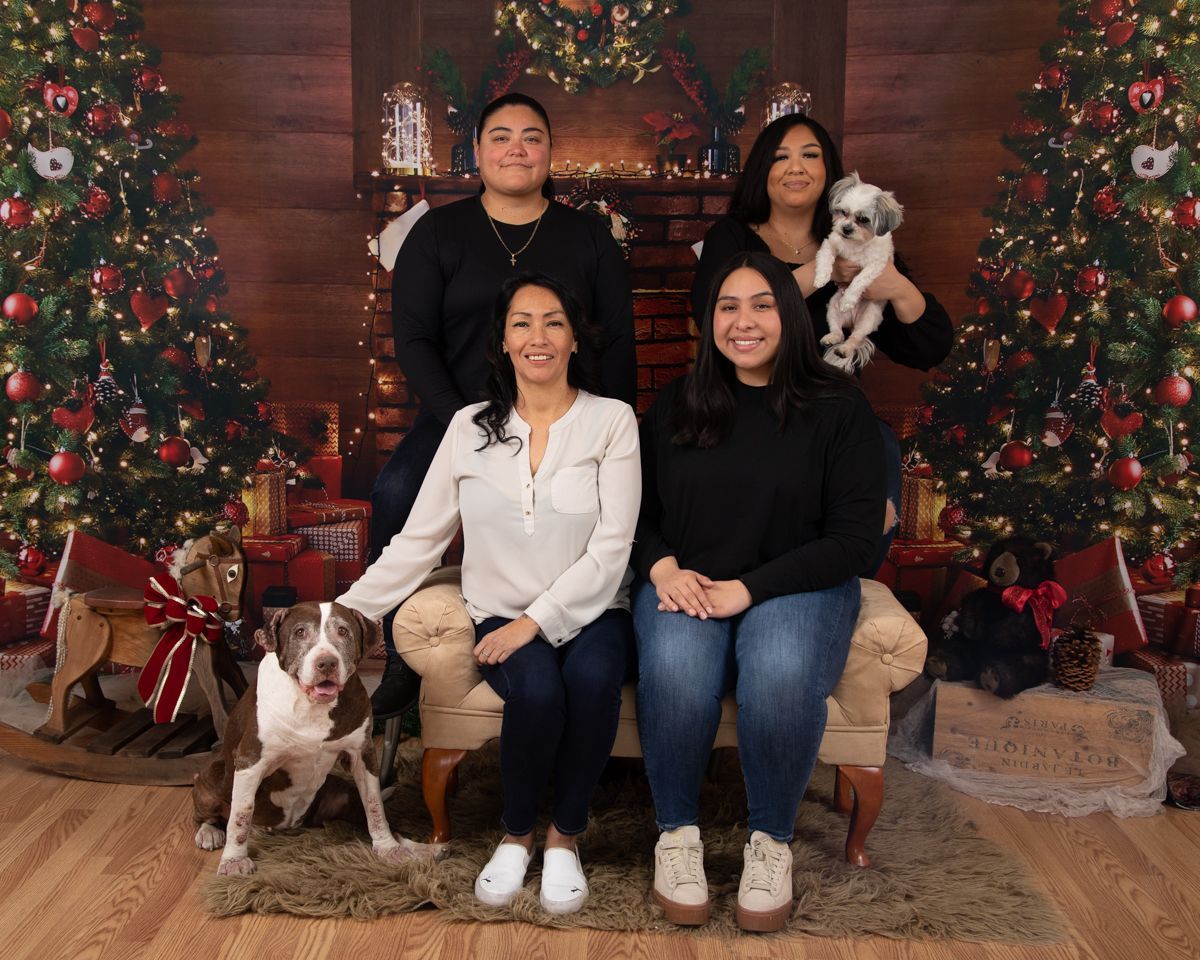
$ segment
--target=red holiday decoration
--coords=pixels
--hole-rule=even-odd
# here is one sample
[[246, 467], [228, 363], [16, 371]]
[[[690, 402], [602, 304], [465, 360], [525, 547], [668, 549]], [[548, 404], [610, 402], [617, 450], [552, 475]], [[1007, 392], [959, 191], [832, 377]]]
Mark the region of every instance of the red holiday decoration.
[[191, 365], [191, 359], [189, 355], [179, 347], [174, 345], [169, 345], [161, 351], [160, 356], [169, 363], [183, 372], [189, 371]]
[[14, 292], [6, 297], [3, 302], [2, 313], [5, 318], [18, 326], [24, 326], [28, 324], [37, 316], [39, 309], [38, 303], [31, 297], [21, 292]]
[[1109, 481], [1120, 490], [1126, 491], [1136, 487], [1142, 478], [1143, 468], [1137, 457], [1120, 457], [1109, 467], [1107, 474]]
[[1030, 303], [1030, 316], [1050, 334], [1054, 333], [1058, 324], [1064, 315], [1068, 306], [1068, 298], [1063, 293], [1057, 293], [1045, 298], [1033, 298]]
[[1003, 276], [1004, 272], [1004, 264], [995, 262], [987, 262], [979, 264], [978, 271], [981, 280], [987, 285], [991, 287], [995, 287]]
[[191, 462], [191, 447], [187, 440], [177, 436], [172, 436], [163, 440], [158, 450], [158, 458], [170, 466], [177, 468], [185, 466]]
[[135, 89], [142, 93], [150, 93], [160, 91], [164, 84], [161, 73], [155, 68], [150, 66], [144, 66], [135, 71], [133, 81]]
[[47, 559], [44, 553], [36, 547], [29, 544], [23, 544], [17, 552], [17, 564], [19, 572], [25, 576], [40, 576], [47, 569]]
[[1039, 119], [1026, 114], [1011, 123], [1008, 129], [1008, 135], [1015, 139], [1028, 139], [1039, 136], [1045, 131], [1045, 124]]
[[593, 3], [590, 9], [593, 17], [598, 17], [602, 15], [603, 11], [603, 7], [598, 3]]
[[196, 281], [192, 274], [182, 267], [176, 267], [169, 271], [163, 279], [163, 287], [167, 294], [174, 299], [189, 299], [196, 292]]
[[178, 118], [168, 118], [158, 122], [155, 127], [155, 131], [161, 136], [170, 138], [185, 139], [190, 139], [193, 134], [191, 126], [185, 121]]
[[949, 428], [945, 434], [945, 439], [947, 443], [953, 443], [960, 447], [965, 446], [966, 436], [966, 431], [964, 425], [958, 424]]
[[1075, 427], [1074, 421], [1062, 408], [1057, 400], [1052, 403], [1045, 416], [1043, 423], [1042, 443], [1049, 448], [1058, 447], [1072, 435]]
[[225, 433], [226, 441], [231, 444], [239, 442], [244, 437], [246, 429], [244, 425], [235, 420], [227, 420], [225, 426]]
[[1098, 266], [1094, 265], [1085, 268], [1078, 273], [1075, 282], [1075, 290], [1084, 296], [1093, 296], [1104, 290], [1107, 286], [1108, 280], [1107, 275], [1103, 269]]
[[1036, 359], [1035, 354], [1027, 348], [1022, 348], [1010, 356], [1005, 363], [1005, 373], [1010, 377], [1014, 376], [1030, 363]]
[[1089, 124], [1100, 133], [1110, 133], [1115, 131], [1120, 123], [1120, 111], [1117, 105], [1107, 100], [1087, 101], [1084, 105], [1084, 114]]
[[174, 174], [168, 171], [155, 174], [151, 182], [153, 196], [156, 202], [165, 204], [174, 202], [180, 198], [182, 191], [180, 182]]
[[1048, 177], [1043, 173], [1031, 171], [1023, 175], [1018, 183], [1016, 190], [1018, 198], [1027, 203], [1042, 203], [1046, 201], [1048, 195], [1049, 181]]
[[1154, 78], [1149, 80], [1135, 81], [1128, 89], [1128, 100], [1135, 111], [1139, 113], [1145, 113], [1157, 107], [1163, 98], [1165, 90], [1163, 78]]
[[103, 2], [90, 2], [83, 5], [82, 13], [85, 20], [100, 32], [109, 32], [116, 24], [117, 20], [115, 12], [111, 3]]
[[1184, 325], [1195, 321], [1200, 312], [1195, 301], [1190, 297], [1180, 294], [1169, 299], [1163, 306], [1162, 314], [1168, 325], [1173, 329], [1178, 329]]
[[82, 214], [90, 219], [99, 220], [104, 218], [111, 211], [112, 203], [110, 195], [100, 187], [92, 185], [85, 190], [84, 195], [78, 204], [78, 208]]
[[579, 42], [586, 42], [589, 37], [589, 31], [585, 28], [580, 27], [577, 31], [576, 36]]
[[933, 404], [925, 404], [918, 408], [917, 415], [919, 425], [926, 427], [931, 426], [934, 418], [935, 410]]
[[1108, 47], [1118, 47], [1124, 45], [1133, 35], [1136, 29], [1136, 24], [1129, 21], [1120, 21], [1110, 25], [1105, 32], [1105, 42]]
[[119, 269], [107, 264], [100, 264], [92, 270], [91, 279], [93, 287], [101, 293], [108, 294], [119, 292], [124, 286], [124, 278]]
[[1001, 447], [999, 459], [1000, 464], [1006, 469], [1013, 471], [1024, 469], [1031, 465], [1033, 458], [1032, 451], [1028, 445], [1021, 441], [1010, 441]]
[[1035, 285], [1033, 278], [1027, 271], [1020, 269], [1015, 269], [1006, 274], [999, 284], [999, 293], [1007, 299], [1018, 300], [1028, 299], [1034, 293]]
[[96, 53], [99, 49], [100, 41], [100, 37], [96, 30], [89, 27], [74, 27], [71, 31], [72, 38], [81, 49], [89, 53]]
[[143, 331], [149, 330], [155, 323], [165, 315], [169, 306], [169, 300], [162, 294], [152, 295], [145, 291], [143, 287], [139, 287], [130, 295], [130, 306]]
[[1103, 28], [1113, 23], [1121, 14], [1123, 4], [1122, 0], [1094, 0], [1088, 7], [1087, 15], [1090, 22], [1094, 27]]
[[1168, 487], [1174, 487], [1187, 475], [1194, 460], [1194, 457], [1188, 450], [1176, 455], [1174, 459], [1178, 469], [1169, 474], [1165, 474], [1158, 479], [1161, 486]]
[[0, 108], [0, 139], [6, 139], [11, 132], [13, 127], [11, 116], [6, 110]]
[[1060, 89], [1069, 82], [1069, 69], [1060, 62], [1055, 62], [1043, 68], [1039, 75], [1039, 82], [1040, 86], [1047, 89], [1056, 90]]
[[1150, 557], [1142, 564], [1141, 571], [1146, 580], [1154, 586], [1165, 587], [1171, 585], [1176, 571], [1176, 563], [1169, 553], [1159, 553]]
[[231, 500], [224, 505], [222, 509], [222, 515], [230, 522], [239, 527], [245, 526], [249, 521], [249, 512], [248, 508], [244, 502], [240, 500]]
[[93, 390], [89, 384], [84, 390], [74, 389], [68, 398], [52, 412], [51, 421], [60, 428], [69, 430], [77, 435], [83, 435], [88, 431], [94, 422]]
[[142, 443], [149, 439], [150, 433], [150, 423], [148, 411], [141, 399], [135, 396], [135, 402], [127, 409], [118, 422], [121, 429], [129, 439], [136, 443]]
[[33, 221], [34, 210], [31, 204], [22, 197], [15, 195], [0, 202], [0, 222], [10, 229], [21, 229], [30, 225]]
[[1013, 405], [1009, 403], [996, 403], [991, 406], [985, 421], [988, 425], [993, 425], [1007, 419], [1014, 409]]
[[1153, 393], [1154, 401], [1159, 404], [1180, 408], [1186, 406], [1192, 396], [1192, 386], [1188, 380], [1177, 373], [1172, 373], [1160, 381], [1155, 387]]
[[48, 109], [63, 116], [71, 116], [78, 107], [79, 99], [78, 91], [70, 85], [62, 86], [48, 82], [43, 86], [43, 102]]
[[110, 132], [113, 127], [120, 119], [120, 109], [116, 103], [95, 103], [84, 113], [84, 124], [93, 135], [102, 136]]
[[1172, 212], [1174, 223], [1181, 228], [1194, 229], [1200, 224], [1200, 198], [1190, 197], [1185, 197], [1176, 204]]
[[52, 456], [49, 462], [48, 472], [52, 480], [62, 485], [69, 485], [78, 482], [86, 472], [86, 463], [80, 455], [71, 451], [61, 450]]
[[1100, 219], [1107, 220], [1115, 219], [1124, 209], [1123, 203], [1118, 199], [1114, 184], [1099, 189], [1093, 199], [1093, 210]]
[[40, 396], [42, 389], [42, 384], [35, 376], [22, 369], [18, 369], [17, 371], [9, 375], [5, 383], [5, 393], [9, 400], [15, 403], [29, 402]]
[[957, 528], [965, 524], [967, 519], [966, 511], [959, 503], [949, 503], [940, 511], [937, 521], [937, 525], [946, 535], [952, 537], [957, 535]]
[[1126, 393], [1122, 390], [1115, 398], [1110, 394], [1106, 407], [1100, 419], [1101, 429], [1110, 440], [1118, 440], [1135, 432], [1143, 426], [1144, 420], [1143, 415], [1134, 408]]

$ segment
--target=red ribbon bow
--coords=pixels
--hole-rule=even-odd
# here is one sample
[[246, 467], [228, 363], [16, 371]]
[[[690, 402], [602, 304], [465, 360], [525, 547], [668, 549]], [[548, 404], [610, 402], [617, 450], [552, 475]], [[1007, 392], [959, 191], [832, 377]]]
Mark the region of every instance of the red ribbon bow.
[[1042, 582], [1035, 590], [1014, 584], [1002, 591], [1002, 601], [1004, 605], [1017, 612], [1022, 612], [1028, 603], [1032, 611], [1037, 628], [1042, 638], [1041, 646], [1043, 650], [1048, 649], [1050, 641], [1053, 612], [1066, 602], [1067, 594], [1063, 587], [1054, 581], [1047, 580]]
[[144, 590], [144, 616], [148, 625], [169, 624], [144, 666], [137, 683], [138, 691], [145, 703], [152, 708], [154, 722], [161, 723], [174, 721], [187, 689], [197, 638], [208, 644], [223, 642], [224, 622], [218, 614], [219, 603], [211, 596], [184, 597], [180, 584], [172, 578], [160, 578], [156, 576], [149, 579]]

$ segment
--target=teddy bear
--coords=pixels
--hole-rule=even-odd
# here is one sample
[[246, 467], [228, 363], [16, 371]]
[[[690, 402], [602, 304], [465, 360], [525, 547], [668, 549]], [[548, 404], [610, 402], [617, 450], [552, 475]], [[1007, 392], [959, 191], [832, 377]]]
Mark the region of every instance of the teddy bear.
[[992, 544], [983, 567], [988, 584], [965, 596], [956, 615], [947, 618], [942, 642], [933, 646], [926, 660], [926, 670], [934, 679], [977, 681], [982, 688], [1006, 699], [1047, 680], [1050, 626], [1056, 609], [1066, 602], [1066, 591], [1055, 581], [1051, 545], [1025, 537], [1009, 537]]

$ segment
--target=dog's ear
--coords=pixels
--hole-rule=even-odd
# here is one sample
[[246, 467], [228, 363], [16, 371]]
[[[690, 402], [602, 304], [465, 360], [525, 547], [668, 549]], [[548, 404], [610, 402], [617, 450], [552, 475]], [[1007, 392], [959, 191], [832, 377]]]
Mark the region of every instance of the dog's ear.
[[840, 204], [843, 197], [848, 191], [861, 184], [861, 180], [856, 171], [835, 182], [830, 189], [829, 198], [829, 205], [831, 209]]
[[274, 611], [269, 620], [265, 622], [263, 626], [255, 632], [255, 641], [270, 653], [278, 650], [279, 628], [288, 612], [289, 608], [281, 608]]
[[875, 200], [872, 216], [872, 228], [875, 236], [884, 236], [900, 226], [903, 220], [903, 208], [897, 201], [893, 193], [889, 191], [880, 191]]
[[377, 621], [368, 618], [359, 611], [351, 608], [350, 611], [358, 624], [359, 628], [360, 648], [358, 659], [360, 661], [366, 657], [369, 653], [377, 648], [383, 638], [383, 632], [381, 624]]

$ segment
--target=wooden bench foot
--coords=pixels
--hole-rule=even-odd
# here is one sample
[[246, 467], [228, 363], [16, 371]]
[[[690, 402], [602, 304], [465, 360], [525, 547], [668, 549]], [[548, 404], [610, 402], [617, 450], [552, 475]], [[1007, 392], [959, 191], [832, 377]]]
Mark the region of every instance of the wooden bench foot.
[[451, 839], [452, 833], [447, 802], [447, 796], [452, 781], [457, 784], [456, 767], [467, 754], [467, 750], [452, 750], [437, 748], [426, 748], [422, 760], [422, 791], [432, 823], [431, 843], [445, 843]]
[[870, 859], [865, 850], [865, 841], [877, 818], [882, 806], [884, 791], [883, 768], [877, 767], [845, 766], [837, 766], [837, 775], [835, 783], [835, 806], [842, 811], [852, 787], [853, 793], [853, 803], [850, 809], [850, 823], [846, 846], [846, 857], [849, 862], [864, 867], [870, 866]]

